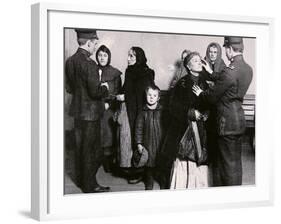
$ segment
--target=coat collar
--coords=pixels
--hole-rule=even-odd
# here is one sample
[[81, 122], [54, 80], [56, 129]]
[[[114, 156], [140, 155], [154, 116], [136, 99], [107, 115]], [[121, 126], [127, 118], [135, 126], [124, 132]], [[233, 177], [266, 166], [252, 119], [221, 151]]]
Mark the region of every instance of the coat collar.
[[109, 81], [116, 78], [116, 77], [120, 77], [122, 73], [117, 69], [111, 66], [112, 65], [108, 65], [104, 67], [103, 67], [99, 65], [98, 64], [98, 68], [102, 70], [103, 78], [104, 76], [104, 81]]
[[90, 57], [91, 55], [88, 51], [84, 49], [79, 47], [77, 51], [77, 52], [82, 54], [86, 56], [86, 57]]
[[[192, 75], [189, 71], [188, 74], [180, 79], [178, 82], [185, 83], [184, 85], [185, 86], [187, 87], [185, 88], [189, 88], [188, 85], [185, 85], [186, 84], [193, 85], [193, 82], [191, 77]], [[199, 72], [198, 82], [201, 83], [203, 81], [205, 81], [205, 79], [202, 72], [200, 74]]]
[[[157, 107], [153, 110], [161, 110], [162, 109], [162, 105], [158, 102]], [[148, 111], [152, 110], [151, 109], [150, 110], [146, 104], [143, 108], [143, 110]]]
[[235, 62], [244, 60], [243, 59], [243, 55], [242, 54], [234, 56], [231, 60], [232, 63]]

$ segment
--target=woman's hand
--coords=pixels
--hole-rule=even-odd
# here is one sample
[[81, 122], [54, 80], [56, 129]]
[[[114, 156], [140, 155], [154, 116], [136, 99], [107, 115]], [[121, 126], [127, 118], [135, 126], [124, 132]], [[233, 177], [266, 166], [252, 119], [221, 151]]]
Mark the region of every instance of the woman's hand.
[[140, 144], [138, 144], [137, 147], [138, 152], [141, 154], [143, 152], [143, 148], [145, 148]]
[[192, 87], [192, 89], [193, 93], [197, 96], [199, 96], [203, 91], [199, 86], [195, 85]]
[[194, 110], [195, 117], [196, 121], [198, 121], [202, 118], [202, 114], [197, 110]]
[[210, 81], [206, 80], [207, 85], [208, 83], [209, 88], [213, 89], [215, 85], [216, 84], [212, 81]]
[[201, 117], [201, 118], [203, 121], [207, 121], [209, 116], [209, 113], [203, 113]]
[[118, 94], [120, 95], [116, 95], [116, 100], [119, 101], [125, 101], [125, 95], [123, 94]]
[[105, 82], [101, 83], [101, 86], [105, 86], [108, 90], [109, 88], [108, 82]]
[[107, 103], [103, 104], [105, 105], [105, 110], [108, 110], [109, 108], [109, 104]]
[[212, 68], [210, 66], [208, 62], [207, 64], [207, 61], [203, 59], [201, 59], [202, 61], [202, 65], [209, 74], [212, 74], [213, 72]]

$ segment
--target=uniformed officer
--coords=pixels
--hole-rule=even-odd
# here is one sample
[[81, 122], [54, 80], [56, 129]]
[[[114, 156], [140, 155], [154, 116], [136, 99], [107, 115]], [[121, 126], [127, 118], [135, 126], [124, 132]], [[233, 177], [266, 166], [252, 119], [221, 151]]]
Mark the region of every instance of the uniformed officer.
[[76, 29], [77, 36], [77, 40], [79, 47], [75, 54], [70, 57], [66, 62], [65, 71], [65, 83], [66, 91], [72, 95], [72, 100], [69, 113], [74, 117], [74, 125], [76, 145], [75, 156], [75, 162], [76, 182], [83, 192], [87, 193], [96, 192], [102, 192], [109, 191], [109, 187], [105, 187], [101, 186], [97, 183], [96, 174], [101, 165], [103, 154], [100, 143], [100, 120], [104, 110], [104, 106], [102, 102], [102, 97], [105, 97], [108, 93], [108, 84], [106, 83], [101, 84], [99, 80], [98, 69], [96, 62], [89, 57], [95, 52], [98, 41], [96, 30], [90, 29]]
[[[228, 37], [230, 36], [224, 38], [224, 45], [227, 58], [230, 60], [230, 65], [220, 74], [212, 74], [213, 77], [217, 77], [214, 88], [208, 90], [203, 92], [198, 86], [193, 86], [193, 91], [199, 98], [202, 102], [207, 103], [215, 104], [217, 108], [217, 117], [218, 145], [217, 159], [215, 161], [217, 167], [213, 182], [215, 186], [221, 186], [242, 185], [242, 164], [241, 160], [242, 142], [242, 136], [245, 130], [246, 123], [242, 106], [243, 99], [251, 82], [253, 74], [252, 69], [243, 59], [243, 54], [244, 46], [242, 37]], [[209, 66], [205, 66], [208, 72], [213, 73]]]

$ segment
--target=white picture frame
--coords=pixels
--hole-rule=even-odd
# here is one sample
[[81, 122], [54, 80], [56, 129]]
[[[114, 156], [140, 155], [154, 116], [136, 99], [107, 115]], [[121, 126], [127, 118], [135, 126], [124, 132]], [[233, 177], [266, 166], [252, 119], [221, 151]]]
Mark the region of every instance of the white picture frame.
[[[273, 19], [269, 18], [206, 14], [182, 12], [132, 10], [120, 9], [99, 9], [89, 6], [67, 5], [44, 3], [32, 4], [32, 152], [32, 167], [31, 171], [32, 183], [31, 213], [33, 218], [40, 220], [44, 220], [68, 218], [95, 217], [147, 213], [184, 211], [188, 210], [233, 207], [242, 207], [268, 205], [273, 204], [273, 148], [268, 136], [263, 136], [263, 130], [270, 129], [270, 124], [263, 119], [269, 114], [268, 100], [271, 96], [271, 91], [260, 91], [270, 87], [270, 80], [261, 74], [272, 73], [269, 63], [269, 57], [273, 51]], [[177, 32], [179, 29], [177, 24], [189, 26], [189, 33], [216, 35], [254, 36], [257, 40], [256, 63], [257, 67], [256, 100], [256, 184], [252, 186], [217, 188], [211, 188], [199, 190], [162, 191], [73, 195], [67, 196], [63, 194], [63, 103], [63, 27], [91, 27], [107, 29], [124, 30], [138, 30], [166, 32]], [[97, 25], [92, 21], [99, 21]], [[130, 204], [134, 206], [121, 206]]]

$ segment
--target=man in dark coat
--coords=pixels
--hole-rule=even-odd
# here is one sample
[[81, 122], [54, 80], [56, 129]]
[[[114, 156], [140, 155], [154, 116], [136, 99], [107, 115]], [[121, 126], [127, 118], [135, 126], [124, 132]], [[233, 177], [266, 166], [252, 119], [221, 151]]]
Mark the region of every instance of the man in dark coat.
[[[214, 88], [208, 90], [203, 92], [198, 86], [193, 86], [193, 91], [199, 98], [202, 102], [209, 103], [216, 105], [217, 111], [217, 129], [219, 137], [218, 138], [218, 153], [216, 161], [218, 169], [216, 170], [219, 174], [215, 174], [214, 185], [217, 186], [223, 186], [242, 185], [242, 164], [241, 160], [242, 142], [242, 136], [245, 130], [246, 121], [245, 123], [244, 112], [242, 106], [243, 99], [251, 82], [253, 74], [252, 69], [243, 59], [243, 54], [244, 46], [242, 37], [225, 37], [224, 41], [224, 45], [227, 57], [231, 62], [229, 66], [220, 74], [217, 77]], [[207, 68], [211, 73], [213, 72]]]
[[84, 193], [99, 192], [109, 191], [109, 187], [100, 186], [97, 182], [96, 178], [96, 174], [101, 164], [103, 158], [103, 154], [100, 143], [100, 120], [104, 110], [104, 106], [102, 102], [102, 97], [105, 97], [108, 93], [108, 84], [106, 83], [101, 84], [99, 81], [98, 69], [96, 63], [89, 57], [95, 52], [97, 44], [98, 38], [96, 34], [96, 30], [86, 29], [76, 29], [79, 47], [76, 53], [66, 60], [65, 73], [65, 83], [66, 91], [73, 95], [69, 113], [74, 117], [74, 125], [76, 142], [75, 161], [76, 180], [77, 184]]

